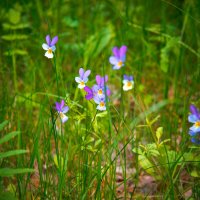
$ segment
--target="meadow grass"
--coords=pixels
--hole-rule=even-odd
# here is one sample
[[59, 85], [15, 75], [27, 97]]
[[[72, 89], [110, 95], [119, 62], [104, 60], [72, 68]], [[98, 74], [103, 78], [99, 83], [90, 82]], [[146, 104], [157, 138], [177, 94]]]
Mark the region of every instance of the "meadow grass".
[[[200, 70], [200, 2], [196, 0], [173, 1], [163, 0], [127, 0], [123, 1], [107, 0], [98, 1], [84, 0], [73, 1], [63, 0], [41, 1], [10, 0], [0, 2], [1, 37], [0, 42], [0, 129], [1, 133], [0, 148], [0, 165], [1, 199], [112, 199], [198, 199], [200, 195], [199, 183], [199, 146], [190, 142], [188, 117], [190, 104], [194, 104], [200, 108], [200, 94], [199, 90]], [[95, 82], [95, 75], [108, 75], [108, 81], [106, 85], [111, 89], [111, 96], [106, 97], [106, 111], [97, 111], [95, 102], [85, 100], [85, 91], [78, 88], [75, 81], [80, 67], [91, 70], [88, 85], [92, 86]], [[109, 61], [113, 46], [128, 46], [125, 65], [119, 70], [113, 70]], [[59, 35], [53, 60], [44, 56], [45, 51], [41, 48], [47, 34], [52, 36]], [[61, 123], [55, 109], [55, 102], [60, 102], [63, 98], [69, 109], [67, 115], [69, 119], [65, 124]], [[122, 78], [124, 74], [134, 75], [134, 88], [127, 92], [123, 90]], [[17, 151], [4, 154], [11, 150]]]

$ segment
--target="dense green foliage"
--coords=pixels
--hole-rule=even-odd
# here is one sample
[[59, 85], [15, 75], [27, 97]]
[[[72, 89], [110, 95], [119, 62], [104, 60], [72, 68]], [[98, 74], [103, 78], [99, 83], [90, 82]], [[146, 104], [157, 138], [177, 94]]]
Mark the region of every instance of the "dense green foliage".
[[[190, 125], [188, 121], [189, 105], [194, 104], [200, 108], [200, 0], [100, 0], [56, 0], [46, 1], [6, 0], [0, 2], [0, 124], [1, 128], [0, 147], [0, 193], [8, 199], [110, 199], [197, 199], [200, 195], [200, 169], [199, 146], [191, 143], [188, 132]], [[96, 105], [84, 98], [85, 92], [77, 88], [77, 84], [74, 80], [78, 73], [80, 67], [91, 70], [90, 83], [94, 84], [96, 75], [108, 75], [108, 85], [112, 92], [110, 99], [107, 103], [107, 111], [102, 112], [96, 110]], [[113, 46], [127, 45], [128, 49], [125, 66], [118, 70], [113, 70], [109, 60]], [[70, 119], [57, 130], [58, 118], [54, 107], [56, 101], [64, 100], [70, 109], [67, 114]], [[48, 34], [59, 37], [54, 58], [50, 59], [46, 58], [42, 46]], [[134, 89], [127, 92], [122, 90], [122, 74], [134, 75]], [[11, 138], [9, 134], [14, 134], [15, 138]], [[10, 137], [7, 141], [1, 138]]]

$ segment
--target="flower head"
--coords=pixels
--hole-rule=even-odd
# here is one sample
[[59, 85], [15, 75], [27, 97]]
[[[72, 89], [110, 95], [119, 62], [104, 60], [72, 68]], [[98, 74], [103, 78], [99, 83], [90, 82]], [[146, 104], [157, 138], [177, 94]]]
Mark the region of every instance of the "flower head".
[[101, 111], [106, 110], [106, 107], [105, 96], [99, 97], [97, 94], [94, 98], [95, 103], [98, 104], [97, 109]]
[[188, 117], [188, 121], [194, 124], [193, 125], [192, 127], [190, 127], [190, 131], [195, 132], [193, 133], [197, 133], [200, 132], [200, 113], [197, 108], [193, 105], [190, 105], [190, 110], [192, 114], [191, 113]]
[[121, 48], [115, 47], [112, 49], [113, 54], [114, 55], [109, 58], [109, 62], [113, 65], [113, 69], [116, 70], [120, 69], [123, 65], [124, 67], [124, 63], [126, 59], [126, 56], [127, 46], [123, 45], [124, 46], [119, 47]]
[[124, 83], [123, 88], [124, 89], [122, 90], [127, 91], [132, 89], [134, 85], [134, 81], [133, 76], [130, 76], [124, 75], [123, 80], [123, 85]]
[[57, 111], [62, 121], [62, 123], [65, 123], [68, 119], [68, 117], [64, 114], [68, 112], [69, 108], [68, 106], [64, 106], [65, 104], [64, 100], [61, 100], [61, 103], [57, 102], [54, 104], [56, 105], [55, 108]]
[[90, 76], [91, 70], [86, 70], [85, 72], [83, 68], [80, 68], [79, 71], [79, 77], [75, 77], [75, 81], [80, 84], [77, 85], [79, 86], [77, 87], [81, 89], [85, 87], [85, 83], [87, 83], [88, 79], [89, 74]]
[[105, 96], [105, 92], [106, 92], [106, 95], [109, 96], [110, 96], [111, 93], [108, 87], [104, 85], [106, 84], [105, 83], [108, 81], [108, 77], [106, 74], [105, 77], [100, 77], [102, 76], [98, 75], [96, 77], [96, 81], [97, 85], [96, 83], [92, 88], [92, 89], [94, 93], [94, 95], [98, 95], [100, 97]]
[[194, 126], [190, 127], [189, 132], [190, 137], [191, 135], [191, 142], [196, 144], [200, 144], [200, 113], [198, 109], [193, 105], [191, 103], [190, 108], [191, 113], [188, 117], [188, 121], [194, 124], [192, 125]]
[[56, 44], [58, 40], [58, 36], [55, 36], [51, 41], [50, 35], [47, 35], [46, 38], [46, 43], [43, 43], [42, 46], [43, 49], [46, 50], [45, 56], [48, 58], [53, 58], [53, 53], [56, 49], [55, 44]]

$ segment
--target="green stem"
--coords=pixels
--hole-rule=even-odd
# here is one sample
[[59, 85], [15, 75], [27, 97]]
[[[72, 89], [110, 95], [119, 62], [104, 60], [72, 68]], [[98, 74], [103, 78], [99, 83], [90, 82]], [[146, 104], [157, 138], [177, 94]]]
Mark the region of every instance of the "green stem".
[[16, 56], [14, 55], [14, 51], [12, 55], [13, 70], [13, 79], [15, 91], [17, 93], [18, 92], [17, 85], [17, 77], [16, 64]]

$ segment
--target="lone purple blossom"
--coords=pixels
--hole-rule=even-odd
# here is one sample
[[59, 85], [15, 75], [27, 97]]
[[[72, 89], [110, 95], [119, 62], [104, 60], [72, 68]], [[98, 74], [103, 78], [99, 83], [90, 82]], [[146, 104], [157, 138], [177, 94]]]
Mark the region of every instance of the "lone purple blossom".
[[64, 114], [68, 112], [69, 108], [68, 106], [64, 106], [65, 104], [64, 100], [61, 100], [61, 103], [57, 102], [54, 104], [56, 105], [55, 108], [56, 109], [58, 113], [60, 118], [61, 118], [62, 123], [65, 123], [68, 119], [68, 117]]
[[200, 144], [200, 137], [199, 139], [200, 135], [200, 113], [198, 109], [193, 105], [191, 103], [190, 108], [191, 113], [188, 117], [188, 121], [194, 124], [192, 125], [194, 126], [190, 127], [189, 131], [189, 135], [193, 138], [191, 138], [191, 142], [198, 144]]
[[53, 58], [53, 53], [56, 49], [55, 44], [56, 44], [58, 40], [58, 36], [55, 36], [51, 41], [50, 35], [47, 35], [46, 38], [46, 42], [48, 43], [43, 43], [42, 46], [43, 49], [46, 50], [45, 56], [48, 58]]
[[75, 80], [78, 84], [79, 82], [78, 87], [79, 88], [81, 89], [85, 87], [85, 85], [88, 81], [88, 76], [90, 75], [91, 71], [92, 70], [86, 70], [85, 72], [83, 68], [81, 68], [80, 67], [79, 72], [80, 77], [75, 77]]
[[123, 84], [123, 90], [126, 91], [131, 90], [133, 88], [134, 84], [133, 76], [130, 76], [124, 75], [123, 82], [124, 86]]
[[114, 47], [112, 50], [114, 56], [112, 56], [109, 58], [109, 62], [113, 65], [113, 69], [116, 70], [117, 70], [124, 66], [124, 63], [126, 59], [126, 56], [127, 46], [124, 45], [119, 48], [117, 47]]

